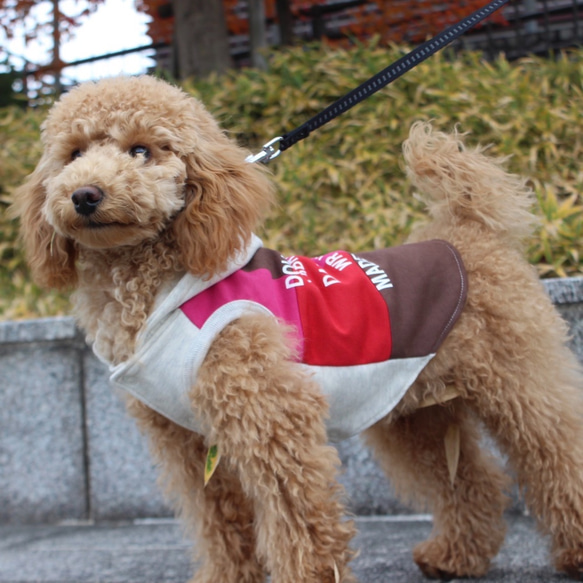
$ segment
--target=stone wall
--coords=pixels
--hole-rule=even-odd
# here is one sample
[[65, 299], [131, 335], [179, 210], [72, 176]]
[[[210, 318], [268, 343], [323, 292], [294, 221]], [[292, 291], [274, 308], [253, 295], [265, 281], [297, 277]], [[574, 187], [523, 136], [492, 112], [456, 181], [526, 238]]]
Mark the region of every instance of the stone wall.
[[[51, 523], [70, 520], [90, 520], [103, 521], [166, 516], [170, 514], [156, 486], [156, 470], [150, 462], [145, 441], [125, 412], [122, 398], [111, 390], [107, 378], [107, 368], [92, 355], [70, 317], [0, 323], [0, 523]], [[356, 437], [339, 445], [344, 470], [341, 478], [351, 499], [353, 511], [359, 514], [386, 514], [406, 511], [396, 500], [377, 466]], [[545, 281], [547, 291], [571, 327], [573, 347], [583, 363], [583, 278]]]

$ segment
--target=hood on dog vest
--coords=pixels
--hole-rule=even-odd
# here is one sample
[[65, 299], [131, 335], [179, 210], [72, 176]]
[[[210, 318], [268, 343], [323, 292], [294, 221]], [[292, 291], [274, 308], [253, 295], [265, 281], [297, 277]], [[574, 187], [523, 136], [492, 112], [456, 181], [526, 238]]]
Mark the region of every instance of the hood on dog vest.
[[311, 372], [330, 402], [330, 414], [327, 424], [329, 439], [336, 441], [349, 437], [372, 425], [391, 411], [433, 356], [461, 313], [467, 295], [466, 274], [458, 252], [448, 242], [436, 240], [358, 254], [336, 251], [316, 258], [286, 257], [264, 247], [255, 236], [251, 243], [231, 264], [226, 272], [209, 280], [186, 274], [158, 303], [138, 338], [136, 352], [129, 360], [111, 368], [113, 383], [180, 425], [200, 433], [206, 433], [189, 403], [188, 397], [211, 343], [225, 326], [245, 314], [258, 313], [268, 314], [292, 325], [296, 333], [298, 361]]

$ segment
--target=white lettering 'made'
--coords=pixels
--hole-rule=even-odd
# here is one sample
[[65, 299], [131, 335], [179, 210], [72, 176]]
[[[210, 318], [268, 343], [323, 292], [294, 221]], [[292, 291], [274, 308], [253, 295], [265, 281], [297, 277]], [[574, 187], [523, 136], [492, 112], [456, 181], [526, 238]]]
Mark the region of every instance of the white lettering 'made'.
[[353, 254], [352, 256], [368, 277], [375, 286], [378, 291], [383, 291], [381, 290], [392, 288], [393, 284], [387, 274], [380, 266], [373, 262], [357, 256]]

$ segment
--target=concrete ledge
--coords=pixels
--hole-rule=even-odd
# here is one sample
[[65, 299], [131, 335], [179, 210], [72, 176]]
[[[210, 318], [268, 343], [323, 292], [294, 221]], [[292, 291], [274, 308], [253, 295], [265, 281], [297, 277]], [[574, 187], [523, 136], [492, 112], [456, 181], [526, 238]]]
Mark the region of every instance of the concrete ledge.
[[0, 322], [0, 344], [22, 343], [67, 340], [81, 340], [82, 337], [76, 327], [73, 317], [55, 317], [13, 322], [9, 321], [5, 322]]
[[[45, 523], [88, 519], [100, 521], [171, 516], [156, 485], [156, 471], [151, 463], [146, 443], [125, 411], [123, 401], [109, 387], [106, 367], [96, 359], [84, 343], [71, 318], [64, 317], [17, 322], [0, 322], [0, 374], [2, 379], [0, 394], [0, 523], [16, 524]], [[338, 445], [344, 469], [341, 477], [351, 501], [351, 510], [357, 514], [399, 514], [409, 511], [397, 501], [379, 468], [357, 437]], [[572, 335], [571, 346], [583, 363], [583, 278], [544, 281], [544, 285], [562, 315], [569, 324]]]
[[83, 517], [87, 515], [86, 441], [84, 436], [83, 369], [79, 352], [84, 349], [71, 319], [56, 319], [17, 323], [3, 323], [0, 328], [0, 373], [2, 380], [2, 390], [0, 394], [0, 522], [41, 522]]
[[575, 277], [562, 279], [559, 278], [543, 280], [543, 284], [553, 303], [557, 305], [572, 304], [581, 303], [583, 300], [583, 277]]
[[112, 390], [109, 384], [107, 367], [87, 351], [84, 356], [86, 412], [86, 430], [88, 449], [88, 474], [90, 486], [88, 494], [89, 517], [96, 520], [115, 520], [131, 518], [168, 516], [172, 514], [165, 504], [156, 483], [156, 470], [152, 464], [146, 440], [139, 432], [134, 422], [126, 413], [123, 397]]

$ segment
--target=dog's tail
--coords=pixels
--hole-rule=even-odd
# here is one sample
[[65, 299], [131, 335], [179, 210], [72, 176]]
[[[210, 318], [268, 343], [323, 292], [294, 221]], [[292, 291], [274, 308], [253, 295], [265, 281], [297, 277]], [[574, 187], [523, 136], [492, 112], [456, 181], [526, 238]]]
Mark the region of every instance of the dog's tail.
[[530, 210], [533, 202], [532, 192], [521, 177], [506, 172], [501, 164], [505, 161], [486, 156], [480, 148], [469, 149], [465, 146], [461, 135], [456, 130], [451, 134], [434, 131], [430, 123], [418, 122], [411, 127], [410, 135], [403, 148], [409, 176], [413, 183], [421, 192], [421, 196], [433, 217], [447, 224], [470, 219], [478, 221], [497, 234], [508, 237], [518, 243], [531, 233], [536, 221]]

